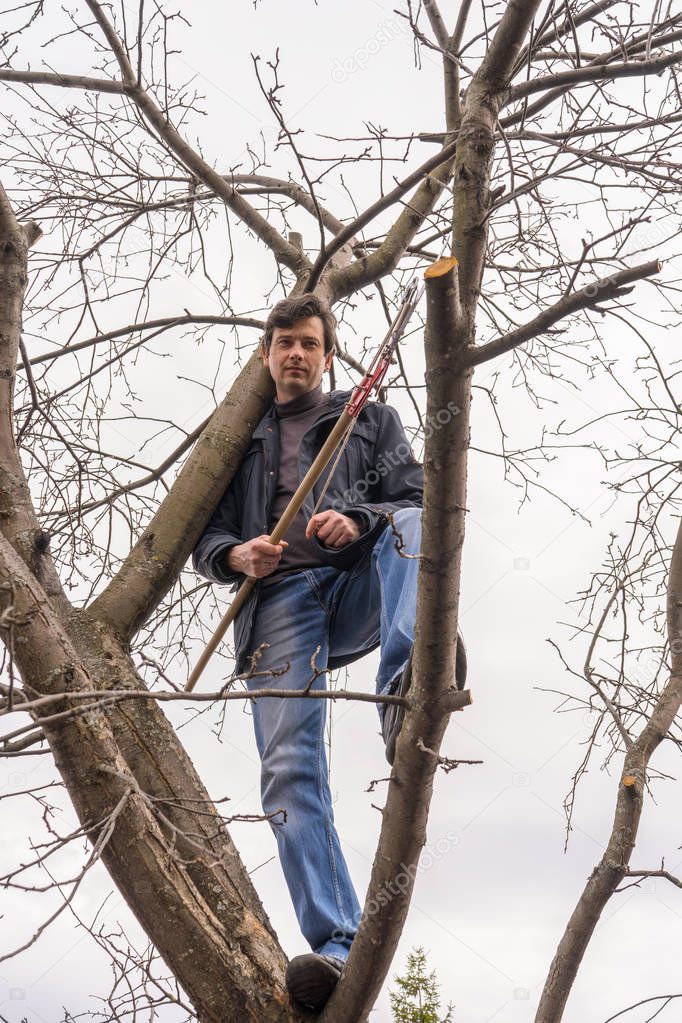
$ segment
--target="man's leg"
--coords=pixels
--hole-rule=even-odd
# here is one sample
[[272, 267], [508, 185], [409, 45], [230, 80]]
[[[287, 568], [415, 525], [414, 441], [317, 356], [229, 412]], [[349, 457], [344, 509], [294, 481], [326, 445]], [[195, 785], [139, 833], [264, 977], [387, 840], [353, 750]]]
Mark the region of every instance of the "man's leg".
[[[337, 582], [335, 589], [335, 612], [330, 631], [330, 655], [343, 656], [373, 646], [380, 634], [381, 653], [376, 685], [377, 694], [406, 693], [411, 681], [411, 656], [414, 639], [418, 568], [421, 543], [421, 508], [405, 508], [393, 514], [393, 525], [388, 525], [378, 539], [369, 558], [365, 558], [345, 579]], [[394, 705], [378, 706], [388, 762], [393, 765], [396, 741], [404, 720], [404, 708]], [[464, 687], [467, 673], [466, 653], [461, 636], [458, 632], [455, 685], [460, 689]]]
[[[286, 811], [286, 822], [280, 813], [273, 822], [281, 863], [303, 935], [315, 952], [345, 959], [361, 912], [334, 826], [324, 741], [327, 701], [321, 698], [265, 698], [252, 701], [255, 734], [262, 763], [262, 800], [264, 812]], [[339, 573], [331, 568], [297, 572], [261, 592], [252, 635], [251, 653], [267, 642], [255, 667], [257, 672], [286, 670], [280, 675], [260, 675], [248, 681], [250, 691], [261, 688], [306, 689], [316, 669], [323, 671], [312, 683], [312, 689], [325, 689], [329, 619], [326, 596]]]
[[330, 632], [330, 648], [333, 656], [343, 656], [371, 647], [380, 637], [380, 660], [376, 682], [377, 694], [391, 693], [408, 661], [414, 641], [417, 581], [421, 535], [421, 508], [404, 508], [393, 514], [394, 529], [389, 524], [380, 535], [371, 552], [354, 570], [338, 580], [335, 589], [334, 615]]

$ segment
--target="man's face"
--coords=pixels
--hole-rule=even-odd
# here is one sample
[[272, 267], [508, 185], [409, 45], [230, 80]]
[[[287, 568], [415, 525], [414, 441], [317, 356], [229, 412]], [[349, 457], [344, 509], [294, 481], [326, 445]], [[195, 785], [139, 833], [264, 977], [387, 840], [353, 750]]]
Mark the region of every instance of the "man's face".
[[276, 385], [277, 401], [288, 401], [315, 388], [320, 384], [324, 372], [329, 369], [333, 358], [333, 351], [325, 355], [324, 346], [324, 327], [322, 319], [316, 316], [299, 319], [290, 327], [274, 327], [269, 353], [263, 352], [263, 360]]

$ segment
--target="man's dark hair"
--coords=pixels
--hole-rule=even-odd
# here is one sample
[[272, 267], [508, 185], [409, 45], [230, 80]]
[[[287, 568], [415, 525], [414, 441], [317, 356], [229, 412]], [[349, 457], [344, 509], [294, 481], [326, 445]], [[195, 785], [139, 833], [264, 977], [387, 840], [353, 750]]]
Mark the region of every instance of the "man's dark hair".
[[336, 343], [336, 320], [327, 302], [313, 293], [305, 293], [298, 296], [284, 299], [276, 303], [268, 315], [262, 340], [266, 353], [270, 350], [274, 329], [291, 327], [298, 321], [302, 319], [317, 316], [322, 320], [324, 331], [324, 348], [325, 354], [333, 350]]

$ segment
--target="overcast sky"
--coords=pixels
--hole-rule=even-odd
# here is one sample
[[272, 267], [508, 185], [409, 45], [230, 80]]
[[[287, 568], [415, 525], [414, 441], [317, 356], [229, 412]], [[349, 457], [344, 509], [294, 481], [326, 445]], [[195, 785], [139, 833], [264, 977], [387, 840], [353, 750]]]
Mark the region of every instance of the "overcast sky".
[[[611, 824], [620, 759], [601, 772], [599, 756], [581, 787], [567, 853], [563, 804], [592, 723], [584, 712], [554, 713], [561, 699], [543, 689], [580, 691], [580, 684], [567, 677], [546, 638], [561, 641], [577, 666], [583, 662], [587, 640], [568, 641], [578, 612], [574, 599], [603, 559], [610, 532], [624, 533], [631, 509], [614, 503], [603, 464], [591, 452], [560, 452], [557, 461], [542, 467], [540, 481], [570, 495], [586, 521], [538, 490], [520, 510], [518, 492], [503, 481], [498, 459], [472, 456], [461, 621], [468, 649], [473, 706], [453, 717], [443, 746], [446, 755], [484, 761], [438, 777], [430, 816], [426, 855], [391, 975], [403, 969], [409, 950], [422, 944], [441, 984], [443, 1003], [454, 1002], [456, 1023], [530, 1023], [550, 961], [581, 889], [602, 852]], [[422, 71], [413, 69], [413, 41], [389, 1], [245, 3], [222, 7], [202, 0], [191, 5], [191, 27], [178, 33], [182, 51], [174, 63], [205, 97], [204, 113], [190, 122], [207, 158], [224, 170], [242, 161], [247, 146], [275, 136], [269, 111], [255, 87], [250, 52], [271, 59], [279, 46], [286, 110], [293, 126], [337, 136], [362, 135], [368, 120], [398, 134], [441, 129], [440, 66], [434, 55], [422, 52]], [[600, 921], [566, 1010], [565, 1023], [599, 1022], [640, 999], [680, 989], [679, 952], [682, 893], [658, 879], [613, 897]], [[0, 966], [0, 1013], [12, 1023], [55, 1023], [63, 1006], [77, 1016], [108, 991], [107, 959], [66, 913], [28, 953]], [[337, 825], [358, 890], [363, 895], [369, 878], [385, 785], [368, 794], [369, 781], [387, 776], [375, 709], [360, 703], [333, 707], [332, 778]], [[258, 763], [248, 712], [231, 703], [220, 739], [215, 733], [216, 714], [191, 720], [175, 707], [172, 718], [213, 797], [230, 796], [229, 813], [258, 813]], [[612, 399], [610, 382], [580, 377], [577, 389], [555, 382], [551, 400], [537, 410], [508, 387], [505, 426], [519, 448], [546, 423], [587, 420]], [[234, 826], [234, 834], [286, 953], [293, 956], [307, 950], [300, 936], [266, 824]], [[680, 789], [670, 781], [657, 783], [655, 803], [647, 800], [633, 862], [634, 867], [680, 869]], [[161, 372], [143, 361], [136, 377], [152, 409], [175, 407], [185, 426], [197, 424], [210, 408], [211, 397], [179, 379], [196, 358], [190, 350], [165, 361]], [[272, 261], [264, 249], [251, 242], [235, 268], [232, 299], [236, 312], [264, 306], [264, 290], [272, 284]], [[46, 901], [12, 892], [2, 894], [2, 945], [28, 938], [44, 917]], [[174, 276], [158, 288], [156, 315], [190, 306], [194, 312], [215, 312], [215, 299], [203, 281]], [[54, 776], [47, 757], [0, 764], [0, 788], [8, 792]], [[1, 837], [3, 864], [27, 857], [26, 838], [40, 814], [10, 816], [6, 808]], [[94, 869], [76, 900], [79, 915], [90, 920], [112, 887], [104, 870]], [[113, 891], [99, 917], [144, 943], [118, 892]], [[472, 426], [473, 445], [485, 450], [495, 443], [489, 410], [477, 391]], [[85, 50], [69, 56], [68, 41], [49, 55], [52, 66], [88, 74]], [[377, 657], [373, 655], [352, 666], [348, 680], [353, 689], [372, 689]], [[381, 321], [376, 308], [361, 304], [352, 324], [359, 336], [373, 336]], [[358, 206], [374, 197], [375, 178], [348, 171]], [[612, 443], [636, 441], [637, 424], [615, 421], [602, 427]], [[329, 183], [325, 202], [343, 218], [352, 212], [348, 195]], [[607, 322], [603, 337], [627, 361], [632, 343]], [[666, 747], [654, 757], [657, 770], [675, 775], [678, 761]], [[388, 996], [384, 989], [371, 1017], [373, 1023], [390, 1023]], [[216, 388], [220, 395], [234, 374], [234, 361], [225, 357]], [[218, 687], [225, 666], [214, 661], [201, 685]], [[33, 39], [62, 24], [56, 4]], [[420, 352], [409, 347], [405, 357], [418, 379]], [[476, 384], [485, 384], [505, 362], [476, 373]], [[675, 338], [654, 331], [655, 342], [670, 353]], [[300, 217], [307, 245], [316, 242], [314, 225]], [[151, 464], [163, 457], [163, 442], [144, 451]], [[393, 399], [409, 425], [411, 412], [402, 394]], [[280, 173], [283, 158], [273, 155], [272, 173]], [[21, 102], [13, 99], [18, 117], [28, 116]], [[163, 1010], [162, 1020], [178, 1019], [173, 1010]], [[456, 7], [442, 4], [449, 23]], [[384, 214], [377, 228], [390, 226], [391, 216]], [[680, 1018], [674, 1007], [662, 1019]], [[626, 1023], [647, 1018], [632, 1012]]]

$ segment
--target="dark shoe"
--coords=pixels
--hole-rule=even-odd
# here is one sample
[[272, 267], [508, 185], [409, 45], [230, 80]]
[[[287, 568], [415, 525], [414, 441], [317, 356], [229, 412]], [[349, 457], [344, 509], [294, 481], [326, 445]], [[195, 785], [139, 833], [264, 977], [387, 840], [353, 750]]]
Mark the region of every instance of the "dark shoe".
[[[386, 748], [386, 757], [389, 764], [393, 765], [395, 754], [396, 742], [402, 726], [405, 714], [405, 707], [395, 704], [386, 704], [384, 710], [382, 725], [382, 732]], [[466, 651], [461, 633], [458, 632], [455, 671], [455, 683], [458, 690], [464, 689], [467, 673], [467, 662]], [[412, 651], [407, 663], [394, 690], [392, 695], [405, 696], [410, 688], [412, 673]]]
[[340, 978], [344, 965], [344, 961], [324, 954], [309, 953], [297, 956], [288, 963], [285, 976], [286, 987], [293, 1000], [313, 1010], [320, 1011], [327, 1002]]

